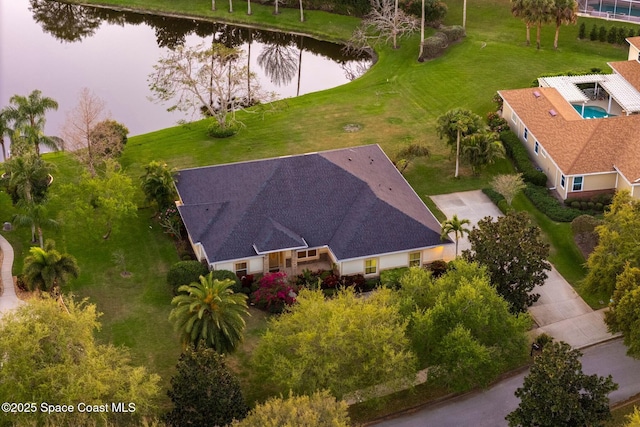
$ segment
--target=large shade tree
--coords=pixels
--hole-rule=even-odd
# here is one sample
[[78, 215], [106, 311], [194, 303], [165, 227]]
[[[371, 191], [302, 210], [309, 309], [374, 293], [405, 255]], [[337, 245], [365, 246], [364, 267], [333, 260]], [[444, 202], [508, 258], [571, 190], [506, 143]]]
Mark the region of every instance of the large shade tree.
[[592, 426], [600, 425], [611, 416], [608, 393], [618, 388], [611, 376], [605, 377], [584, 374], [579, 359], [581, 353], [563, 342], [553, 342], [545, 345], [540, 355], [536, 357], [529, 374], [525, 377], [523, 386], [517, 389], [515, 395], [521, 400], [518, 408], [506, 417], [510, 427], [523, 426], [553, 427]]
[[[69, 426], [110, 425], [141, 425], [144, 417], [154, 414], [154, 405], [159, 389], [159, 376], [149, 373], [146, 368], [132, 365], [130, 355], [124, 347], [100, 344], [94, 335], [100, 326], [95, 305], [66, 298], [64, 305], [45, 294], [45, 298], [32, 298], [14, 310], [3, 313], [0, 329], [0, 348], [2, 352], [2, 368], [0, 372], [0, 400], [4, 402], [38, 402], [36, 410], [31, 412], [23, 411], [10, 414], [10, 425]], [[135, 404], [135, 412], [124, 413], [67, 411], [47, 413], [39, 410], [41, 401], [51, 404], [103, 404], [111, 402], [131, 402]], [[3, 426], [9, 419], [3, 418]]]
[[177, 290], [182, 293], [173, 298], [172, 303], [175, 306], [171, 312], [169, 318], [174, 324], [175, 329], [179, 332], [183, 345], [203, 345], [214, 349], [219, 353], [229, 353], [234, 351], [243, 338], [243, 334], [246, 324], [244, 318], [249, 315], [247, 305], [247, 295], [233, 292], [232, 288], [234, 282], [228, 279], [221, 281], [213, 278], [213, 273], [207, 275], [199, 277], [201, 281], [182, 286]]
[[463, 251], [463, 255], [466, 259], [477, 262], [486, 267], [491, 277], [491, 282], [496, 288], [499, 294], [508, 302], [513, 313], [525, 312], [541, 295], [532, 292], [535, 287], [543, 285], [547, 277], [547, 272], [551, 267], [547, 260], [549, 253], [549, 245], [542, 241], [540, 228], [532, 224], [526, 212], [509, 212], [508, 214], [495, 220], [491, 217], [486, 217], [480, 220], [470, 233], [468, 237], [471, 244], [471, 250]]
[[609, 310], [605, 312], [605, 320], [610, 332], [614, 333], [621, 332], [624, 338], [624, 342], [628, 349], [627, 354], [636, 358], [640, 358], [640, 312], [637, 307], [640, 307], [640, 268], [630, 266], [630, 264], [626, 264], [624, 269], [617, 279], [616, 289], [609, 305]]
[[36, 247], [32, 247], [29, 251], [30, 255], [25, 258], [24, 263], [23, 273], [25, 281], [30, 290], [36, 289], [54, 294], [59, 292], [60, 288], [72, 277], [77, 278], [80, 272], [76, 259], [72, 256], [68, 254], [61, 254], [55, 248], [55, 243], [48, 239], [44, 248]]
[[455, 177], [459, 177], [459, 165], [462, 139], [474, 134], [483, 128], [484, 124], [482, 118], [469, 110], [459, 108], [448, 111], [444, 114], [438, 117], [437, 122], [437, 131], [440, 138], [445, 138], [448, 145], [451, 145], [456, 157], [455, 172]]
[[44, 129], [46, 121], [46, 113], [51, 110], [58, 110], [58, 104], [54, 99], [47, 97], [43, 97], [41, 91], [35, 89], [27, 96], [15, 95], [10, 98], [10, 104], [6, 111], [9, 119], [13, 121], [14, 138], [21, 138], [27, 141], [30, 146], [35, 150], [36, 155], [40, 156], [40, 145], [44, 145], [53, 149], [57, 149], [58, 145], [56, 139], [44, 135]]

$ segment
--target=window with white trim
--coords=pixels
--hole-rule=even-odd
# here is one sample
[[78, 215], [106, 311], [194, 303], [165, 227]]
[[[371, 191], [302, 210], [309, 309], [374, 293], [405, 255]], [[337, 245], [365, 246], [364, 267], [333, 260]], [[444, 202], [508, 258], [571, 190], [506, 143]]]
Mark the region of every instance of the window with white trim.
[[528, 135], [528, 129], [526, 128], [524, 128], [523, 135], [524, 140], [527, 141]]
[[420, 267], [421, 265], [421, 252], [413, 252], [409, 254], [409, 266], [412, 267]]
[[240, 277], [245, 276], [248, 274], [247, 262], [239, 262], [234, 264], [236, 265], [234, 266], [236, 275]]
[[297, 251], [297, 258], [301, 260], [318, 258], [318, 254], [317, 249], [311, 249], [307, 250], [303, 250]]
[[369, 259], [365, 260], [365, 275], [374, 274], [378, 273], [377, 272], [377, 259], [375, 258], [371, 258], [373, 259]]
[[565, 188], [566, 183], [566, 179], [565, 175], [561, 175], [561, 180], [560, 184], [562, 188]]
[[584, 178], [583, 176], [574, 176], [573, 179], [572, 191], [582, 191]]
[[539, 144], [538, 141], [535, 141], [534, 147], [534, 151], [536, 155], [538, 155], [540, 150]]

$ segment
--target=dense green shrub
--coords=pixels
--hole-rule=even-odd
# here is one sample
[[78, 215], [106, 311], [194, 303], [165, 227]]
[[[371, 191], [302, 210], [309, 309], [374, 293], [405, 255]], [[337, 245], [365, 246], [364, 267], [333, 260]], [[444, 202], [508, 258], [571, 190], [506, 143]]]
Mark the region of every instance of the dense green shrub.
[[199, 261], [180, 261], [171, 266], [167, 275], [167, 283], [172, 289], [174, 294], [177, 294], [177, 290], [180, 286], [189, 284], [193, 282], [199, 282], [199, 277], [208, 274], [208, 268]]
[[208, 126], [207, 130], [207, 134], [211, 137], [216, 138], [225, 138], [230, 137], [236, 134], [238, 130], [238, 124], [228, 124], [224, 127], [221, 127], [217, 121], [212, 121], [212, 123]]
[[578, 37], [580, 39], [584, 39], [586, 36], [586, 24], [583, 22], [582, 22], [579, 28], [579, 32]]
[[589, 39], [592, 41], [596, 41], [598, 38], [598, 32], [596, 24], [594, 24], [589, 35]]
[[232, 286], [232, 290], [236, 293], [242, 293], [240, 292], [248, 293], [243, 290], [242, 282], [234, 272], [227, 270], [215, 270], [211, 272], [213, 279], [218, 279], [216, 280], [222, 281], [228, 279], [233, 281], [234, 285]]
[[428, 268], [431, 273], [433, 278], [437, 278], [441, 276], [447, 272], [449, 267], [449, 265], [443, 260], [435, 260], [428, 265]]
[[628, 30], [626, 28], [622, 27], [618, 29], [616, 40], [616, 43], [620, 45], [624, 45], [626, 41], [626, 38], [628, 34]]
[[465, 30], [462, 26], [456, 25], [451, 26], [442, 26], [438, 29], [447, 36], [449, 43], [453, 43], [461, 39], [466, 36]]
[[607, 34], [607, 42], [611, 44], [615, 44], [617, 42], [618, 32], [618, 28], [615, 26], [611, 26]]
[[529, 184], [523, 191], [524, 193], [537, 208], [551, 219], [558, 222], [570, 222], [577, 217], [583, 214], [580, 210], [564, 207], [558, 199], [551, 195], [547, 188]]
[[424, 40], [423, 45], [423, 54], [421, 59], [430, 59], [435, 58], [442, 54], [447, 47], [449, 43], [448, 38], [445, 33], [439, 32]]
[[504, 131], [509, 129], [508, 122], [504, 119], [496, 112], [489, 112], [487, 115], [487, 123], [492, 132], [500, 133]]
[[607, 40], [607, 31], [603, 24], [601, 27], [600, 25], [598, 36], [598, 40], [601, 42], [606, 42]]
[[397, 268], [385, 270], [381, 272], [380, 277], [380, 283], [387, 288], [396, 289], [400, 288], [400, 280], [406, 273], [410, 269], [407, 267], [400, 267], [402, 268]]
[[525, 182], [540, 186], [545, 186], [547, 181], [547, 176], [543, 172], [536, 169], [530, 159], [527, 150], [514, 132], [510, 131], [501, 132], [500, 137], [507, 154], [512, 160], [517, 170], [522, 173], [522, 176]]
[[594, 217], [590, 215], [583, 214], [575, 218], [571, 223], [571, 228], [574, 235], [578, 235], [584, 233], [593, 233], [596, 227], [602, 224], [603, 220]]

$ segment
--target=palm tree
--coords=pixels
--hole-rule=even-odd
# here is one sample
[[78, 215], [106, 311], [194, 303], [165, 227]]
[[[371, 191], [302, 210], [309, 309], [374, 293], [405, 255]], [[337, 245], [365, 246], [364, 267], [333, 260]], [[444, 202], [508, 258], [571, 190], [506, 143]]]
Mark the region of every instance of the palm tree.
[[577, 20], [577, 2], [574, 0], [555, 0], [554, 7], [554, 13], [555, 17], [556, 29], [554, 40], [554, 49], [558, 49], [558, 42], [560, 26], [563, 24], [575, 24]]
[[525, 22], [526, 28], [526, 45], [530, 47], [530, 29], [531, 23], [528, 18], [528, 4], [529, 0], [511, 0], [511, 11], [513, 16], [521, 19]]
[[486, 130], [483, 130], [466, 137], [462, 144], [462, 155], [470, 164], [475, 175], [479, 174], [482, 167], [493, 162], [499, 158], [504, 158], [505, 152], [504, 148], [497, 134]]
[[[27, 226], [31, 227], [32, 243], [39, 241], [40, 247], [44, 249], [43, 228], [58, 228], [59, 223], [50, 217], [44, 203], [40, 203], [21, 201], [18, 204], [19, 213], [14, 215], [13, 220], [18, 226]], [[36, 232], [38, 236], [38, 240], [36, 240]]]
[[303, 0], [299, 0], [300, 18], [300, 22], [304, 22], [304, 17], [303, 4]]
[[552, 21], [554, 17], [555, 0], [527, 0], [527, 15], [526, 19], [532, 24], [536, 24], [537, 30], [537, 34], [536, 43], [537, 49], [540, 49], [540, 37], [542, 24], [548, 23]]
[[39, 204], [46, 199], [46, 192], [52, 180], [51, 173], [55, 171], [55, 166], [51, 163], [45, 161], [34, 155], [26, 155], [21, 157], [14, 157], [5, 162], [5, 173], [6, 187], [15, 204], [22, 200], [28, 203], [34, 202]]
[[274, 14], [277, 15], [279, 14], [279, 0], [274, 0], [275, 8]]
[[419, 50], [418, 61], [423, 61], [422, 54], [423, 56], [424, 46], [425, 22], [425, 0], [421, 0], [421, 29], [420, 46]]
[[147, 202], [156, 202], [160, 211], [161, 211], [171, 206], [177, 198], [173, 177], [175, 173], [175, 169], [170, 169], [167, 164], [161, 163], [156, 161], [152, 161], [145, 167], [146, 173], [140, 178], [142, 182], [142, 189], [146, 197]]
[[30, 255], [24, 259], [24, 267], [23, 272], [26, 283], [30, 290], [38, 289], [44, 291], [55, 293], [66, 283], [70, 277], [77, 278], [80, 272], [76, 259], [72, 256], [68, 254], [60, 254], [55, 248], [55, 243], [51, 240], [47, 240], [45, 248], [33, 247], [29, 250]]
[[468, 110], [458, 108], [449, 111], [437, 118], [437, 131], [440, 138], [446, 137], [449, 145], [455, 146], [456, 158], [455, 175], [456, 179], [459, 175], [459, 167], [460, 147], [461, 139], [476, 132], [483, 127], [483, 121], [479, 116]]
[[56, 141], [50, 137], [44, 135], [44, 128], [46, 121], [45, 117], [47, 110], [58, 110], [58, 103], [51, 98], [46, 97], [42, 97], [41, 91], [35, 90], [27, 97], [15, 95], [10, 98], [10, 105], [7, 110], [9, 118], [15, 123], [14, 130], [19, 136], [28, 140], [33, 146], [37, 155], [40, 155], [39, 145], [42, 144], [53, 149], [58, 149]]
[[[252, 15], [251, 6], [251, 0], [247, 0], [247, 7], [248, 7], [247, 11], [247, 15]], [[250, 29], [249, 31], [251, 31]]]
[[463, 3], [463, 16], [462, 26], [466, 31], [466, 24], [467, 6], [467, 0], [464, 0]]
[[466, 219], [459, 219], [456, 214], [451, 219], [447, 220], [442, 224], [441, 239], [444, 240], [447, 238], [449, 233], [454, 232], [455, 238], [455, 255], [457, 259], [458, 254], [458, 250], [459, 238], [464, 236], [465, 232], [467, 234], [471, 231], [464, 225], [470, 225], [470, 220]]
[[11, 135], [12, 131], [9, 126], [9, 118], [6, 110], [2, 110], [0, 113], [0, 144], [2, 147], [3, 162], [7, 160], [7, 155], [4, 137], [7, 135]]
[[214, 349], [219, 353], [231, 353], [241, 341], [246, 324], [243, 316], [248, 315], [247, 296], [241, 293], [235, 294], [231, 288], [235, 282], [229, 279], [221, 281], [214, 279], [211, 272], [206, 276], [200, 276], [200, 282], [181, 286], [178, 290], [181, 294], [173, 298], [172, 303], [176, 306], [171, 312], [169, 318], [174, 324], [175, 329], [180, 333], [184, 347], [192, 343], [195, 347], [202, 341], [206, 346]]

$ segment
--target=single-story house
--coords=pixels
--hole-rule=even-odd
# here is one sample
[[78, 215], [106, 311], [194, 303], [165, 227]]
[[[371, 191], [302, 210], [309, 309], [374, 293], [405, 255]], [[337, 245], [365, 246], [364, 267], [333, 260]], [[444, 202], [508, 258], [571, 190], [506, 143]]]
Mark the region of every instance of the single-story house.
[[511, 90], [498, 91], [504, 102], [502, 115], [527, 148], [531, 157], [547, 175], [549, 187], [557, 192], [562, 199], [573, 197], [588, 197], [600, 193], [624, 189], [629, 190], [633, 197], [640, 197], [640, 113], [640, 36], [627, 39], [630, 45], [629, 60], [609, 63], [614, 73], [539, 78], [540, 87]]
[[290, 275], [299, 273], [306, 269], [335, 269], [341, 275], [363, 274], [372, 277], [386, 269], [423, 265], [442, 258], [444, 245], [451, 244], [450, 240], [442, 241], [440, 224], [378, 145], [357, 147], [291, 156], [181, 170], [175, 178], [179, 199], [176, 203], [195, 253], [200, 260], [206, 260], [211, 269], [233, 271], [240, 275], [283, 271]]

